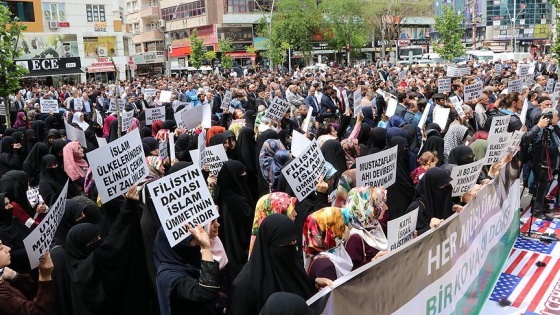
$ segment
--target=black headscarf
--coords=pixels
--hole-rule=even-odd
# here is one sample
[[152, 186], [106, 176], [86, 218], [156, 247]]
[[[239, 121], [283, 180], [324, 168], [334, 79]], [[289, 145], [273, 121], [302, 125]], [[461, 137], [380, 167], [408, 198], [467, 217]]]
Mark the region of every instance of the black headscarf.
[[23, 171], [28, 175], [29, 179], [29, 185], [32, 187], [38, 186], [40, 177], [41, 169], [41, 160], [44, 156], [48, 154], [49, 150], [48, 145], [44, 143], [40, 142], [34, 145], [29, 154], [25, 160], [23, 164]]
[[[111, 142], [117, 139], [118, 139], [118, 119], [114, 119], [116, 120], [111, 121], [110, 126], [110, 130], [108, 142]], [[127, 133], [125, 132], [121, 132], [121, 136], [123, 136]]]
[[18, 130], [19, 131], [15, 131], [11, 136], [15, 139], [15, 142], [23, 145], [22, 140], [23, 142], [23, 132]]
[[252, 110], [248, 110], [244, 113], [245, 127], [252, 129], [254, 129], [256, 118], [255, 112]]
[[302, 236], [297, 230], [293, 222], [283, 214], [273, 214], [266, 217], [261, 223], [249, 261], [233, 284], [234, 292], [231, 298], [233, 313], [255, 314], [261, 310], [270, 296], [277, 292], [288, 292], [293, 293], [307, 300], [313, 295], [314, 291], [313, 285], [306, 273], [297, 254], [295, 241]]
[[431, 123], [427, 125], [426, 124], [425, 131], [426, 137], [429, 138], [433, 136], [436, 136], [441, 137], [441, 127], [436, 123]]
[[44, 119], [45, 124], [46, 124], [48, 129], [57, 129], [57, 130], [61, 127], [57, 118], [53, 116], [49, 116]]
[[389, 220], [402, 216], [406, 211], [414, 196], [414, 186], [410, 177], [410, 169], [408, 144], [407, 140], [401, 137], [393, 137], [389, 143], [389, 147], [398, 146], [396, 173], [396, 180], [394, 184], [387, 188], [387, 203], [389, 214]]
[[17, 130], [13, 128], [6, 128], [5, 132], [4, 133], [5, 138], [7, 136], [11, 136], [13, 133], [14, 132]]
[[[221, 144], [225, 143], [227, 139], [232, 138], [236, 140], [235, 134], [231, 131], [227, 130], [222, 133], [217, 134], [210, 138], [209, 145], [210, 146]], [[237, 142], [235, 148], [231, 149], [227, 148], [226, 152], [228, 159], [233, 160], [238, 160], [238, 152], [239, 146], [238, 148]]]
[[32, 123], [32, 129], [35, 130], [37, 138], [39, 142], [44, 142], [47, 137], [48, 129], [48, 128], [45, 122], [41, 120], [37, 120]]
[[425, 152], [437, 152], [437, 155], [438, 161], [435, 166], [440, 166], [444, 164], [444, 153], [443, 155], [444, 147], [444, 141], [442, 137], [435, 135], [430, 137], [429, 137], [423, 146], [419, 153], [419, 156], [423, 154]]
[[1, 150], [0, 152], [9, 156], [13, 155], [13, 151], [14, 152], [13, 146], [16, 142], [15, 138], [14, 138], [10, 136], [5, 136], [1, 141]]
[[11, 262], [10, 267], [18, 272], [29, 272], [29, 261], [23, 241], [29, 234], [30, 230], [21, 222], [13, 218], [13, 209], [6, 209], [4, 201], [5, 197], [10, 197], [5, 193], [0, 193], [0, 239], [4, 245], [11, 247]]
[[55, 235], [53, 239], [52, 246], [61, 245], [59, 246], [65, 247], [67, 234], [74, 225], [80, 223], [83, 219], [76, 221], [82, 213], [84, 213], [86, 207], [80, 204], [73, 200], [69, 199], [70, 200], [66, 200], [65, 208], [63, 217], [56, 231]]
[[[39, 187], [39, 192], [48, 206], [51, 206], [55, 202], [62, 190], [67, 180], [69, 179], [67, 175], [61, 167], [53, 168], [48, 168], [49, 165], [56, 163], [60, 163], [56, 157], [50, 153], [41, 158], [41, 169]], [[72, 186], [69, 184], [68, 198], [74, 196]]]
[[180, 134], [175, 143], [175, 151], [176, 157], [179, 161], [183, 161], [190, 162], [192, 161], [189, 151], [193, 150], [197, 148], [197, 138], [187, 134]]
[[36, 132], [32, 129], [27, 129], [24, 133], [23, 137], [22, 148], [23, 155], [24, 157], [28, 156], [29, 153], [33, 147], [38, 141], [36, 134]]
[[35, 211], [32, 207], [27, 197], [27, 192], [29, 184], [28, 178], [27, 174], [23, 171], [16, 170], [12, 170], [3, 175], [0, 179], [0, 191], [7, 193], [11, 197], [11, 201], [14, 201], [23, 208], [28, 215], [33, 218], [35, 214]]
[[192, 162], [180, 161], [171, 166], [167, 174], [168, 175], [176, 172], [180, 170], [190, 166], [193, 164]]
[[169, 131], [174, 132], [177, 127], [177, 123], [173, 120], [165, 120], [162, 125], [162, 129], [167, 129]]
[[472, 149], [468, 146], [462, 144], [452, 149], [450, 152], [448, 162], [449, 160], [449, 164], [454, 164], [459, 166], [467, 164], [474, 162], [474, 153]]
[[347, 170], [346, 158], [344, 150], [340, 142], [336, 139], [332, 139], [324, 142], [324, 143], [321, 147], [321, 151], [326, 161], [332, 164], [337, 171], [333, 177], [334, 183], [329, 189], [328, 193], [332, 192], [338, 186], [338, 182], [343, 172]]
[[418, 138], [417, 127], [413, 124], [407, 124], [407, 125], [403, 127], [409, 146], [409, 150], [413, 153], [415, 154], [419, 152]]
[[[369, 139], [372, 128], [368, 123], [361, 123], [360, 128], [360, 130], [357, 136], [357, 137], [359, 144], [368, 144]], [[387, 129], [381, 128], [382, 129], [386, 130]]]
[[416, 188], [416, 193], [419, 198], [421, 198], [424, 203], [427, 214], [425, 217], [429, 219], [432, 218], [446, 219], [453, 214], [452, 207], [453, 207], [452, 200], [452, 186], [445, 186], [450, 183], [452, 179], [446, 171], [440, 168], [429, 168], [420, 180]]
[[305, 300], [301, 297], [295, 294], [286, 292], [277, 292], [270, 296], [259, 314], [260, 315], [315, 315], [314, 311], [308, 306]]
[[367, 143], [367, 147], [368, 149], [365, 155], [377, 153], [382, 151], [386, 146], [386, 141], [387, 129], [381, 127], [372, 128], [369, 134], [369, 138], [366, 143]]

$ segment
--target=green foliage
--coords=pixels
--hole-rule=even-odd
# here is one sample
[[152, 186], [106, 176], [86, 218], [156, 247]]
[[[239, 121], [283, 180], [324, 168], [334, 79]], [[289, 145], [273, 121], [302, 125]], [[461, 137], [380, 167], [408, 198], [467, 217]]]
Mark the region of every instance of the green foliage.
[[325, 26], [328, 28], [327, 35], [330, 47], [341, 52], [348, 44], [354, 50], [360, 50], [366, 44], [367, 38], [367, 33], [366, 22], [364, 18], [362, 9], [364, 4], [364, 0], [325, 0], [321, 3], [320, 8], [325, 15]]
[[218, 42], [218, 48], [221, 53], [221, 63], [223, 68], [226, 69], [230, 69], [233, 65], [234, 58], [233, 58], [226, 53], [233, 52], [234, 48], [232, 42], [232, 40], [228, 38], [225, 39], [219, 39]]
[[443, 44], [443, 47], [439, 47], [439, 45], [435, 45], [434, 48], [435, 52], [439, 54], [443, 58], [448, 60], [465, 55], [465, 49], [461, 40], [463, 38], [464, 32], [460, 27], [460, 25], [463, 20], [463, 15], [456, 15], [452, 6], [443, 6], [443, 13], [441, 17], [436, 17], [435, 31], [439, 34], [439, 43]]
[[[558, 56], [559, 54], [560, 56], [560, 23], [557, 22], [555, 28], [555, 34], [553, 42], [553, 46], [551, 47], [551, 51]], [[551, 0], [552, 5], [555, 7], [557, 13], [560, 9], [560, 1], [558, 0]]]
[[191, 47], [192, 51], [189, 57], [189, 66], [197, 68], [197, 69], [201, 67], [203, 62], [205, 58], [205, 54], [206, 50], [203, 45], [204, 41], [198, 37], [198, 33], [197, 29], [194, 29], [190, 37]]
[[[26, 30], [26, 25], [18, 23], [19, 19], [13, 16], [6, 6], [0, 5], [0, 92], [0, 96], [4, 99], [4, 103], [7, 104], [6, 110], [9, 114], [10, 101], [9, 103], [8, 96], [20, 87], [20, 80], [22, 76], [28, 73], [28, 69], [16, 64], [15, 60], [22, 55], [22, 48], [18, 42], [21, 36], [22, 32]], [[6, 116], [8, 124], [10, 126], [9, 115]]]
[[257, 51], [255, 47], [253, 46], [246, 46], [245, 49], [246, 47], [246, 52], [249, 54], [254, 55]]
[[211, 61], [216, 58], [216, 52], [214, 51], [206, 51], [204, 54], [204, 59], [209, 62], [213, 62]]

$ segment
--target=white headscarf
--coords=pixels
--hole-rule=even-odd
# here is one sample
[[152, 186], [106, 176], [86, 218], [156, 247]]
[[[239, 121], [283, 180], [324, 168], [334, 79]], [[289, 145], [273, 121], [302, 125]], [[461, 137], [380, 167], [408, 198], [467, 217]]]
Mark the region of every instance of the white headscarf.
[[84, 115], [82, 112], [75, 112], [73, 116], [72, 123], [76, 123], [83, 131], [85, 131], [89, 128], [89, 124], [87, 122], [83, 121], [81, 121], [80, 117]]

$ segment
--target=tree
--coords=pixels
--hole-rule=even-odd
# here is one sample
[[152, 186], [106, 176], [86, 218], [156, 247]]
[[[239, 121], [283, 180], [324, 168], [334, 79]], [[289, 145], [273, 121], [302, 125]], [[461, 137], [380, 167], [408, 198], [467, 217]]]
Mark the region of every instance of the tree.
[[26, 25], [19, 23], [19, 19], [13, 16], [6, 6], [0, 4], [0, 91], [0, 95], [4, 101], [6, 113], [6, 121], [9, 127], [11, 125], [9, 117], [11, 105], [9, 99], [9, 95], [15, 92], [20, 86], [20, 80], [22, 76], [28, 73], [27, 69], [17, 64], [15, 60], [22, 55], [22, 48], [19, 44], [22, 32], [26, 30]]
[[210, 63], [211, 65], [212, 63], [212, 62], [216, 57], [216, 52], [212, 50], [208, 51], [207, 50], [204, 54], [204, 59]]
[[[333, 49], [340, 51], [347, 47], [355, 50], [359, 50], [366, 44], [367, 34], [366, 23], [362, 15], [362, 11], [364, 0], [325, 0], [321, 3], [320, 8], [325, 13], [325, 26], [329, 28], [331, 32], [326, 32], [330, 35], [329, 44]], [[350, 63], [350, 49], [347, 52], [347, 62]]]
[[204, 41], [198, 37], [198, 32], [196, 28], [192, 32], [190, 36], [191, 48], [191, 53], [189, 57], [189, 66], [196, 68], [200, 68], [205, 58], [204, 54], [205, 54], [206, 50], [203, 45]]
[[439, 35], [439, 43], [444, 45], [443, 46], [437, 45], [434, 46], [434, 50], [443, 58], [448, 60], [465, 55], [465, 49], [462, 43], [464, 32], [460, 27], [464, 17], [460, 14], [456, 16], [452, 5], [443, 6], [443, 13], [441, 17], [436, 17], [435, 30]]
[[[551, 49], [555, 54], [559, 55], [560, 53], [560, 23], [556, 22], [555, 30], [554, 35], [554, 44]], [[560, 11], [560, 1], [558, 0], [551, 0], [552, 5], [555, 7], [557, 13]]]
[[233, 58], [227, 54], [233, 51], [234, 51], [234, 46], [233, 48], [232, 40], [228, 38], [224, 38], [226, 39], [219, 39], [218, 42], [218, 48], [221, 53], [221, 62], [222, 66], [224, 69], [228, 69], [232, 68], [234, 58]]

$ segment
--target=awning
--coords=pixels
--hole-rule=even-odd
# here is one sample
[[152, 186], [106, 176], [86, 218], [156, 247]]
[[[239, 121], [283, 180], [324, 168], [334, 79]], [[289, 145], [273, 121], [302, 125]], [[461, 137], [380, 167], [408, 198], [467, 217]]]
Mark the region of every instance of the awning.
[[80, 69], [61, 69], [54, 71], [50, 70], [40, 71], [34, 71], [33, 73], [29, 73], [28, 75], [23, 76], [23, 78], [40, 77], [56, 76], [69, 75], [80, 75], [85, 73]]
[[229, 56], [235, 58], [250, 58], [255, 56], [255, 54], [250, 54], [246, 52], [231, 52], [229, 53], [225, 53]]
[[88, 67], [87, 70], [88, 73], [92, 73], [107, 72], [115, 72], [115, 68], [112, 66], [105, 66], [103, 67]]

